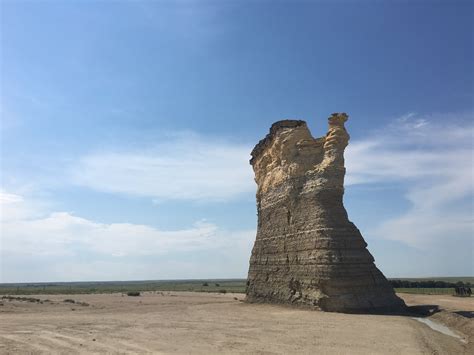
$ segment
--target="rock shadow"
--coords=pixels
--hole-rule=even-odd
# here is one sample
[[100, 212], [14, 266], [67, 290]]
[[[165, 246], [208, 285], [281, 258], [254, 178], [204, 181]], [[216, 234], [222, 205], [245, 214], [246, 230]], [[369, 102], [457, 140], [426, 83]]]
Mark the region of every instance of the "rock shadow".
[[439, 306], [437, 305], [417, 305], [415, 306], [407, 306], [407, 310], [406, 312], [411, 316], [415, 315], [419, 317], [427, 317], [431, 316], [436, 313], [440, 312]]
[[467, 318], [471, 319], [474, 318], [474, 312], [472, 311], [455, 311], [457, 312], [452, 312], [454, 313], [464, 317]]
[[383, 315], [385, 316], [396, 316], [419, 317], [429, 317], [441, 311], [438, 305], [416, 305], [414, 306], [407, 306], [402, 308], [394, 309], [375, 309], [361, 310], [354, 312], [344, 312], [342, 313], [359, 314]]

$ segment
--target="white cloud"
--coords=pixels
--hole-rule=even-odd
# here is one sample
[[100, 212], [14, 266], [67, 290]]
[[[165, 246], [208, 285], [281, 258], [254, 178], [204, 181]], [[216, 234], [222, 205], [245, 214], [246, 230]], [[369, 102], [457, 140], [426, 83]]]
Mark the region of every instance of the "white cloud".
[[[443, 116], [419, 117], [414, 114], [408, 114], [374, 135], [364, 140], [354, 141], [349, 145], [346, 156], [347, 168], [347, 184], [372, 184], [376, 183], [401, 184], [406, 188], [405, 198], [410, 202], [411, 206], [406, 212], [399, 216], [382, 222], [371, 230], [371, 234], [384, 238], [400, 241], [416, 248], [436, 248], [452, 255], [466, 255], [466, 249], [472, 258], [474, 246], [473, 242], [474, 230], [473, 216], [474, 174], [473, 150], [474, 128], [472, 121], [472, 114], [464, 115], [463, 120], [454, 121], [454, 116]], [[472, 261], [463, 260], [463, 264], [470, 263], [474, 269]]]
[[[399, 181], [407, 181], [414, 182], [421, 179], [441, 179], [448, 181], [459, 178], [463, 179], [472, 177], [474, 126], [469, 119], [462, 123], [455, 123], [447, 117], [443, 124], [443, 117], [420, 118], [409, 113], [388, 126], [371, 133], [369, 137], [362, 140], [351, 141], [345, 154], [347, 170], [346, 185], [361, 183]], [[472, 184], [467, 184], [468, 188], [472, 189]]]
[[250, 147], [194, 135], [182, 135], [166, 139], [155, 146], [132, 151], [123, 152], [119, 150], [92, 153], [80, 159], [79, 163], [72, 168], [71, 177], [74, 183], [101, 191], [122, 193], [134, 195], [152, 197], [156, 203], [163, 199], [192, 200], [225, 200], [234, 198], [244, 193], [253, 192], [255, 188], [252, 171], [248, 161], [249, 157]]
[[[243, 277], [247, 273], [248, 260], [255, 235], [255, 230], [230, 231], [205, 221], [198, 221], [194, 225], [174, 231], [162, 230], [146, 225], [127, 223], [102, 223], [52, 209], [47, 203], [0, 190], [1, 234], [1, 277], [3, 281], [172, 278]], [[453, 270], [474, 270], [473, 259], [473, 206], [474, 181], [473, 170], [473, 134], [472, 114], [455, 120], [453, 116], [420, 117], [414, 114], [409, 114], [374, 132], [366, 139], [352, 140], [346, 152], [347, 185], [361, 184], [376, 185], [396, 184], [405, 189], [404, 197], [411, 204], [404, 214], [385, 220], [373, 219], [373, 223], [364, 234], [373, 237], [398, 241], [415, 248], [432, 258], [419, 268], [431, 271], [433, 263], [448, 264], [442, 258], [460, 258]], [[74, 183], [99, 190], [149, 197], [157, 204], [165, 204], [169, 199], [192, 200], [227, 200], [255, 190], [253, 175], [248, 162], [249, 147], [194, 135], [182, 135], [167, 139], [151, 147], [128, 151], [114, 150], [92, 153], [82, 158], [70, 171]], [[412, 259], [410, 269], [416, 270], [417, 261]], [[381, 199], [378, 203], [392, 203]]]
[[[190, 252], [212, 253], [217, 258], [224, 255], [228, 260], [227, 264], [215, 270], [222, 277], [226, 275], [245, 275], [250, 251], [255, 234], [254, 230], [229, 232], [207, 221], [199, 221], [189, 228], [171, 231], [160, 230], [151, 226], [127, 223], [100, 223], [76, 216], [66, 212], [53, 212], [41, 217], [36, 213], [31, 214], [27, 200], [19, 196], [2, 192], [0, 196], [2, 210], [1, 231], [1, 252], [2, 264], [1, 277], [2, 281], [22, 281], [61, 279], [66, 264], [71, 277], [62, 280], [69, 280], [77, 274], [83, 280], [106, 279], [120, 279], [125, 266], [130, 264], [129, 258], [137, 258], [134, 270], [146, 269], [141, 258], [152, 257], [158, 259], [175, 255], [178, 262], [183, 262], [183, 254]], [[160, 270], [148, 270], [148, 274], [135, 274], [135, 278], [143, 278], [186, 277], [182, 269], [174, 270], [162, 262]], [[6, 264], [5, 258], [16, 256], [13, 262], [31, 266], [23, 274]], [[203, 277], [211, 277], [199, 272], [205, 266], [203, 262], [193, 261], [194, 273]], [[108, 270], [83, 267], [92, 262], [111, 266]], [[35, 275], [42, 266], [48, 268], [47, 274], [30, 278], [29, 274]], [[36, 265], [43, 257], [48, 259], [47, 265]], [[86, 258], [87, 262], [80, 262], [81, 258]], [[76, 265], [77, 269], [71, 269], [72, 265]], [[24, 208], [23, 213], [17, 212]]]
[[[373, 131], [366, 139], [351, 141], [346, 153], [347, 176], [345, 185], [364, 184], [402, 184], [406, 189], [405, 197], [411, 204], [411, 208], [405, 214], [373, 226], [372, 232], [382, 237], [400, 241], [415, 247], [434, 245], [450, 231], [466, 239], [472, 229], [472, 198], [474, 190], [473, 161], [473, 150], [474, 126], [472, 122], [472, 113], [422, 116], [409, 112], [386, 126]], [[249, 146], [239, 146], [194, 135], [173, 137], [149, 149], [123, 153], [117, 151], [91, 154], [83, 158], [73, 171], [74, 182], [100, 190], [132, 194], [152, 197], [155, 204], [167, 199], [221, 200], [235, 198], [240, 194], [255, 190], [252, 172], [248, 163]], [[464, 208], [452, 208], [453, 204]]]
[[[21, 195], [9, 193], [6, 191], [0, 188], [0, 221], [2, 225], [12, 220], [19, 220], [32, 218], [37, 217], [41, 215], [40, 211], [45, 208], [47, 208], [47, 205], [41, 202], [34, 200], [25, 200]], [[2, 238], [0, 238], [1, 243]]]
[[2, 190], [0, 190], [0, 204], [3, 205], [9, 205], [15, 203], [22, 202], [23, 200], [23, 198], [22, 197], [18, 195], [12, 194], [5, 192]]

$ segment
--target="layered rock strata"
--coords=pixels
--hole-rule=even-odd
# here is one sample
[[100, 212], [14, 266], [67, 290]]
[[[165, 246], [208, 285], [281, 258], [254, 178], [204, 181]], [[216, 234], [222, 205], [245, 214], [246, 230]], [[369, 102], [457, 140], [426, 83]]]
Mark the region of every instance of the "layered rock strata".
[[334, 113], [329, 119], [329, 131], [325, 137], [313, 138], [305, 122], [297, 120], [284, 120], [273, 124], [268, 135], [256, 145], [252, 152], [250, 162], [254, 170], [257, 189], [258, 230], [251, 257], [247, 285], [247, 300], [251, 302], [272, 302], [311, 306], [322, 310], [348, 312], [401, 310], [404, 306], [403, 301], [396, 296], [391, 286], [375, 265], [374, 261], [360, 232], [348, 218], [343, 202], [345, 166], [343, 153], [350, 139], [344, 125], [348, 117], [345, 113]]

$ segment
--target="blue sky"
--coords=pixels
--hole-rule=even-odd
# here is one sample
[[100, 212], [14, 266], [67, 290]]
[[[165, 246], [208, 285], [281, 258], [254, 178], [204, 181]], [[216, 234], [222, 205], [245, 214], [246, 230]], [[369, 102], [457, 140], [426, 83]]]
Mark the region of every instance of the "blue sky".
[[2, 213], [0, 282], [245, 277], [256, 228], [255, 186], [248, 158], [253, 145], [266, 134], [272, 122], [287, 118], [306, 119], [315, 137], [325, 135], [329, 113], [345, 110], [350, 116], [347, 127], [352, 138], [346, 154], [347, 171], [345, 203], [351, 220], [360, 228], [380, 269], [389, 277], [473, 275], [473, 110], [473, 4], [466, 1], [2, 1], [1, 6], [1, 209]]

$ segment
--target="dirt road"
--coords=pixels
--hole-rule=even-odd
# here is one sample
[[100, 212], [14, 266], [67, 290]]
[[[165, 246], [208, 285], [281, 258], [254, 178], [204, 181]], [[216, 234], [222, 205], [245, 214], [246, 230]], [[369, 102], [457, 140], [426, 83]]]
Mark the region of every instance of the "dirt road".
[[[139, 297], [127, 297], [120, 294], [32, 296], [41, 299], [43, 303], [18, 300], [1, 300], [4, 306], [0, 306], [0, 354], [29, 353], [62, 353], [66, 354], [83, 353], [178, 353], [211, 354], [234, 353], [271, 354], [457, 354], [467, 353], [467, 345], [458, 339], [438, 332], [410, 317], [370, 315], [353, 315], [293, 309], [281, 306], [248, 304], [240, 301], [244, 295], [238, 294], [167, 293], [146, 293]], [[474, 311], [474, 298], [453, 307], [463, 311]], [[407, 295], [407, 299], [411, 304], [426, 303], [426, 299], [416, 300], [417, 296]], [[71, 299], [89, 304], [67, 303], [63, 299]], [[467, 341], [468, 335], [457, 332]], [[429, 304], [436, 303], [436, 299], [431, 297]], [[473, 318], [463, 317], [469, 322], [474, 322]], [[443, 298], [447, 296], [433, 296]]]

